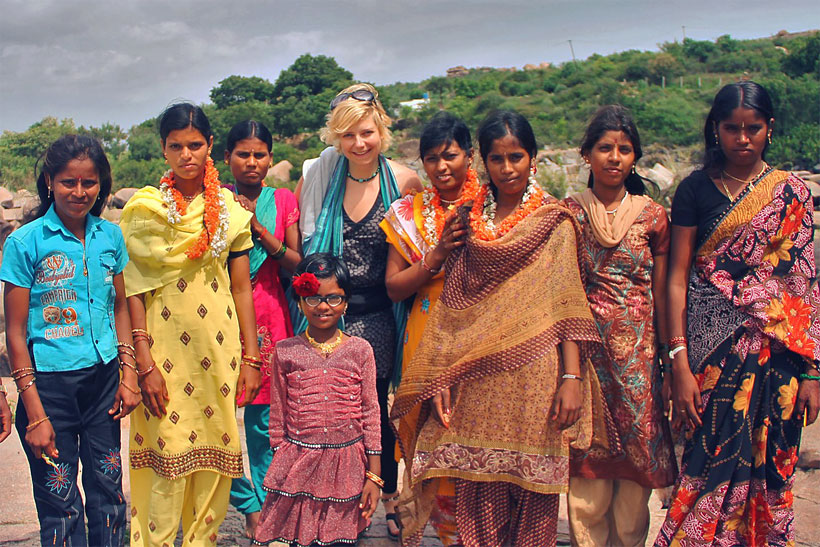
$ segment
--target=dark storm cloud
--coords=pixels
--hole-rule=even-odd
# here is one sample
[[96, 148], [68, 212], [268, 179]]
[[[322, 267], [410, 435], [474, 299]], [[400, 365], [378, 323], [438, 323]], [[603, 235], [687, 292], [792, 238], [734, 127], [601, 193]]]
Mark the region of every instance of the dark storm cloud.
[[653, 1], [595, 1], [531, 0], [527, 1], [369, 0], [223, 1], [201, 0], [151, 1], [4, 0], [0, 25], [0, 129], [20, 130], [48, 115], [73, 118], [78, 124], [98, 125], [108, 120], [126, 127], [158, 114], [171, 100], [182, 98], [205, 103], [211, 88], [230, 74], [257, 75], [272, 81], [302, 53], [331, 55], [357, 78], [381, 84], [417, 80], [444, 73], [449, 66], [518, 66], [545, 61], [557, 63], [570, 59], [569, 38], [578, 58], [630, 49], [655, 49], [658, 43], [681, 38], [681, 25], [687, 25], [687, 36], [708, 40], [727, 33], [739, 38], [766, 36], [785, 28], [796, 32], [820, 20], [820, 11], [814, 0], [794, 0], [773, 10], [771, 2]]

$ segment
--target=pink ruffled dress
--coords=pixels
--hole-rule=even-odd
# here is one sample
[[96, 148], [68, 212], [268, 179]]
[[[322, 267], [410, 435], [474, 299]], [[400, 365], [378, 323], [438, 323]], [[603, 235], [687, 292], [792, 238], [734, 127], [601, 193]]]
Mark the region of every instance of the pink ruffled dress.
[[361, 514], [359, 504], [364, 482], [368, 454], [380, 454], [380, 424], [376, 385], [376, 371], [372, 348], [363, 338], [351, 337], [325, 359], [300, 336], [296, 336], [276, 343], [271, 379], [270, 441], [275, 453], [263, 484], [268, 495], [262, 509], [254, 543], [263, 546], [275, 541], [301, 546], [355, 543], [369, 523]]

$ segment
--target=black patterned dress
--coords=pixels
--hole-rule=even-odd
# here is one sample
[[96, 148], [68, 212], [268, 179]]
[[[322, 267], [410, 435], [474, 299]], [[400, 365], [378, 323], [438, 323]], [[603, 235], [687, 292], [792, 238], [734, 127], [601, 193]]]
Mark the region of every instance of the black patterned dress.
[[389, 245], [379, 224], [386, 214], [380, 194], [367, 214], [360, 222], [354, 222], [343, 212], [343, 258], [350, 271], [354, 291], [345, 319], [345, 330], [347, 334], [362, 337], [370, 343], [374, 351], [378, 379], [389, 379], [392, 374], [394, 362], [396, 337], [396, 327], [392, 309], [392, 303], [387, 296], [385, 285], [385, 277], [388, 249]]
[[377, 389], [380, 408], [382, 453], [381, 458], [382, 477], [385, 481], [384, 492], [389, 495], [397, 490], [397, 465], [394, 455], [395, 438], [388, 420], [388, 393], [394, 365], [397, 330], [391, 302], [385, 287], [385, 276], [389, 244], [379, 224], [386, 214], [380, 193], [367, 215], [360, 222], [353, 222], [343, 209], [343, 258], [350, 271], [353, 289], [345, 319], [345, 333], [363, 338], [371, 344], [375, 358], [377, 377]]

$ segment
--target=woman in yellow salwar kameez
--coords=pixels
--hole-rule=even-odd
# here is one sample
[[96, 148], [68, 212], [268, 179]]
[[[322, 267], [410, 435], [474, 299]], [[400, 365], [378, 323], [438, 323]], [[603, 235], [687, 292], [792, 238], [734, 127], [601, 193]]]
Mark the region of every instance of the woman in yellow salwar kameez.
[[[247, 253], [252, 246], [249, 215], [220, 184], [209, 153], [212, 140], [209, 122], [200, 108], [184, 103], [170, 106], [159, 120], [162, 149], [171, 168], [161, 180], [160, 188], [146, 187], [135, 194], [124, 209], [121, 225], [132, 260], [124, 274], [132, 322], [143, 405], [134, 412], [130, 428], [131, 498], [131, 545], [173, 545], [181, 519], [184, 545], [214, 545], [229, 504], [230, 481], [243, 475], [242, 458], [235, 412], [237, 403], [252, 402], [260, 383], [258, 348]], [[239, 335], [243, 333], [245, 353]]]
[[[420, 157], [432, 187], [427, 187], [421, 192], [408, 195], [393, 203], [381, 224], [392, 246], [389, 250], [386, 274], [386, 285], [389, 296], [395, 301], [401, 301], [415, 294], [415, 299], [409, 315], [404, 335], [403, 364], [408, 364], [421, 339], [431, 308], [437, 301], [444, 285], [443, 266], [452, 249], [462, 245], [467, 232], [466, 226], [459, 223], [456, 207], [474, 200], [478, 190], [477, 174], [471, 167], [473, 151], [469, 129], [460, 118], [445, 112], [439, 112], [423, 129], [420, 139]], [[422, 526], [429, 518], [445, 547], [458, 544], [454, 511], [454, 486], [452, 481], [444, 479], [426, 486], [430, 497], [435, 496], [434, 504], [420, 505], [412, 518]], [[409, 440], [415, 435], [419, 414], [417, 407], [400, 421], [398, 427], [398, 440], [403, 458], [408, 455]]]

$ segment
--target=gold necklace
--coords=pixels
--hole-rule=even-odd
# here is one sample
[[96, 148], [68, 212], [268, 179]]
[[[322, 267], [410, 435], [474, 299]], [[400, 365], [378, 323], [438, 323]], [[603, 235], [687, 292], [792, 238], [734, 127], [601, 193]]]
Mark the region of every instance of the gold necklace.
[[734, 176], [729, 173], [724, 169], [722, 172], [729, 178], [741, 183], [747, 183], [756, 179], [760, 177], [763, 173], [769, 166], [765, 161], [763, 167], [759, 173], [753, 177], [749, 179], [741, 179]]
[[305, 334], [308, 341], [312, 346], [319, 349], [323, 354], [326, 357], [332, 353], [342, 342], [342, 332], [337, 329], [337, 335], [335, 341], [319, 343], [309, 334], [309, 329], [305, 329]]
[[[736, 181], [741, 183], [746, 184], [754, 185], [766, 170], [769, 167], [767, 163], [764, 162], [764, 166], [758, 174], [751, 178], [747, 180], [740, 179], [733, 176], [724, 170], [722, 170], [720, 180], [726, 194], [731, 203], [734, 203], [735, 197], [730, 191], [724, 179], [724, 174]], [[739, 194], [743, 191], [743, 188], [741, 188]]]

